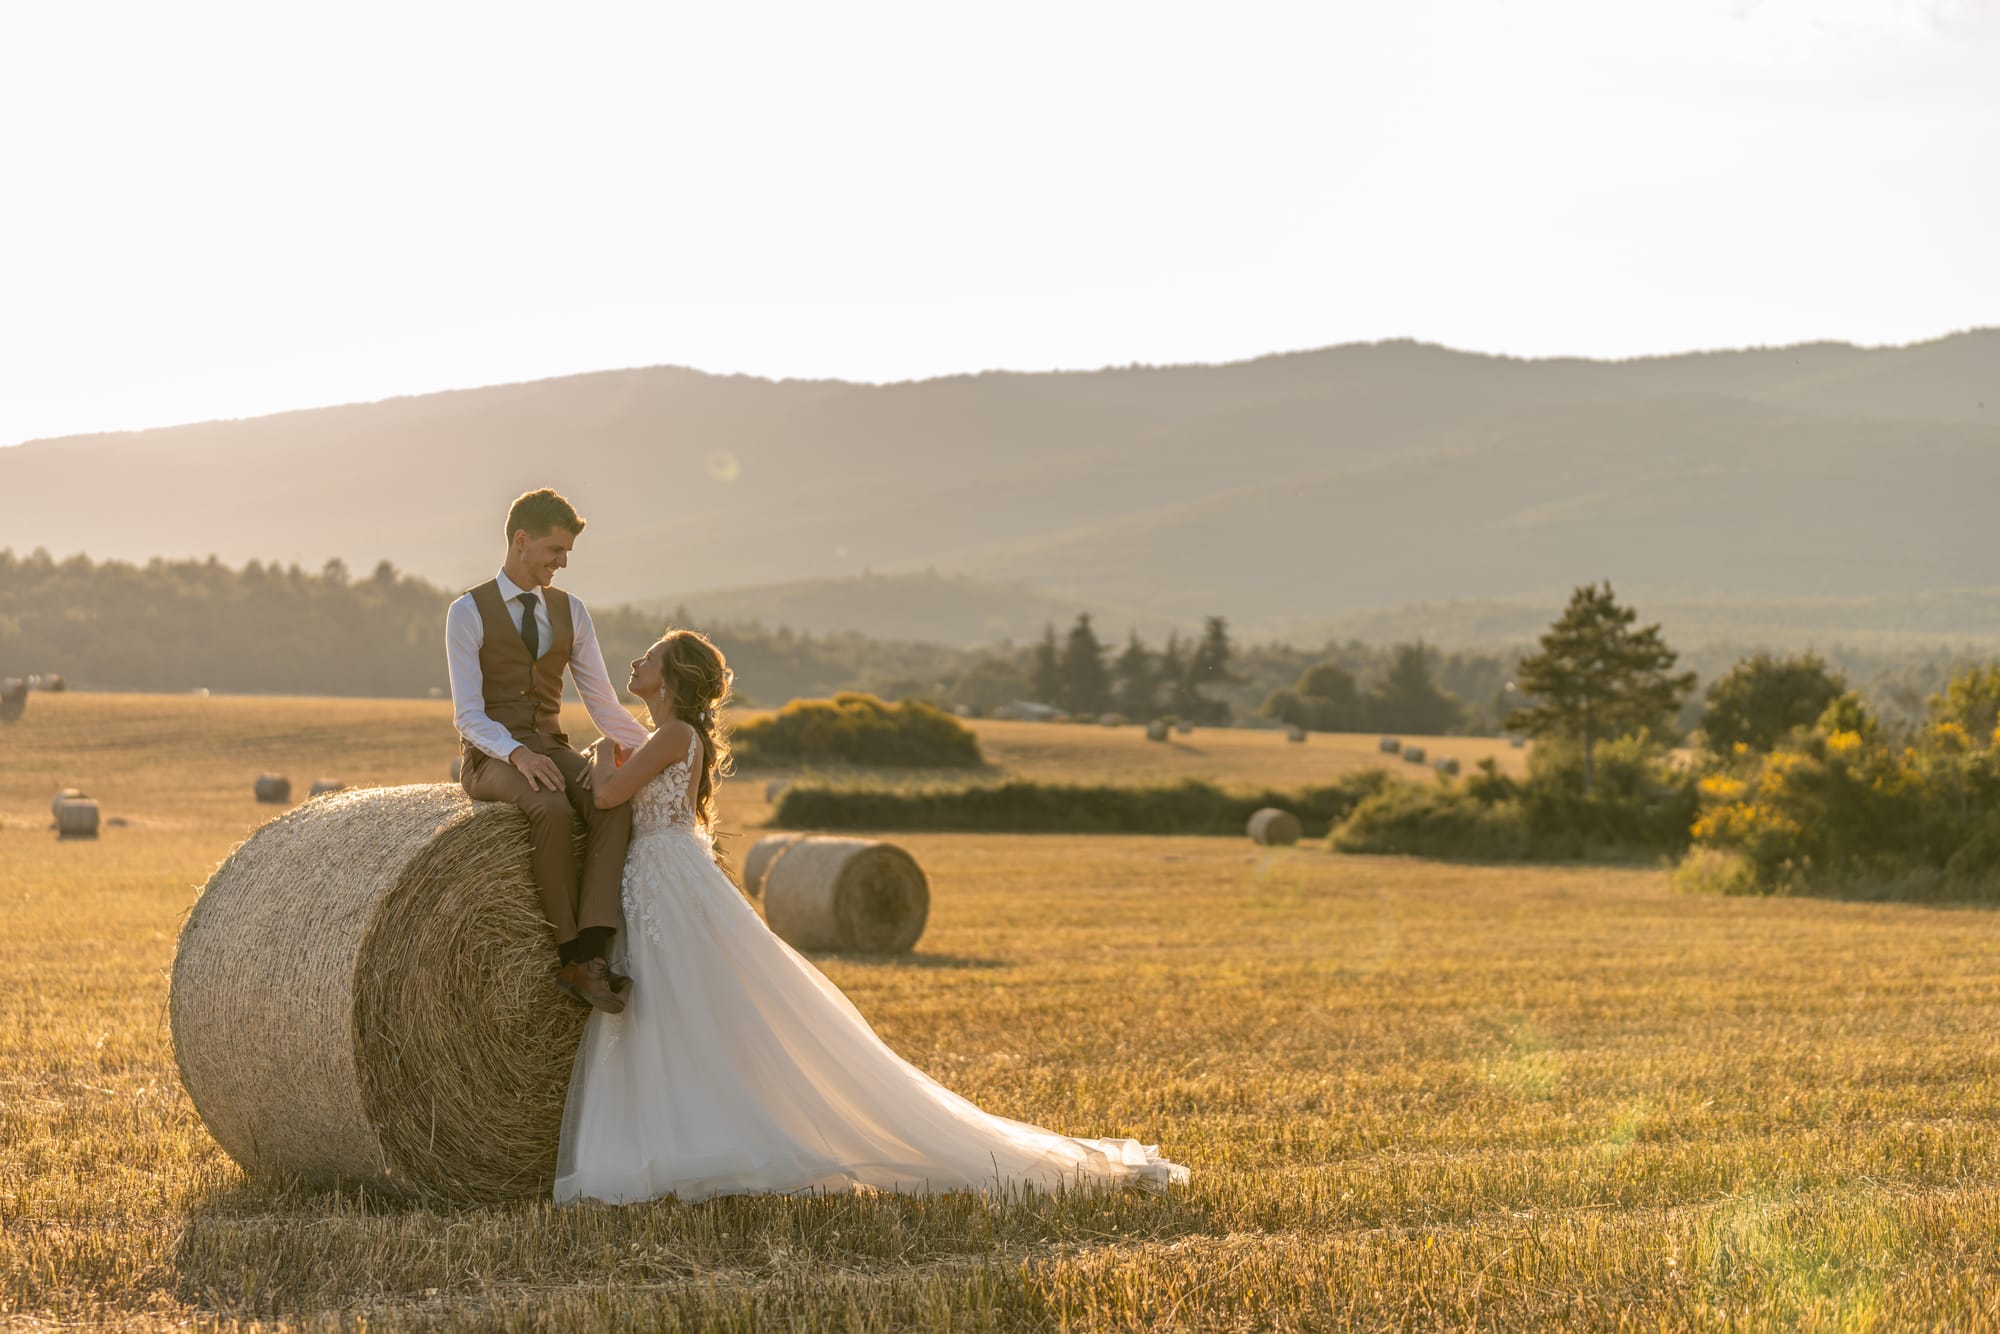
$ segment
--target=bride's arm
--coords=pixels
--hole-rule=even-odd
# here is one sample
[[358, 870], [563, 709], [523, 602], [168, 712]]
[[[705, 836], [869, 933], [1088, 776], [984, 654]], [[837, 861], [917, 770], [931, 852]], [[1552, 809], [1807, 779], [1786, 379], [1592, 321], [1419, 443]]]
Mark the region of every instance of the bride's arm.
[[595, 806], [602, 810], [626, 803], [645, 783], [685, 757], [689, 752], [694, 734], [690, 725], [676, 719], [661, 727], [620, 766], [615, 765], [611, 747], [600, 741], [593, 751], [591, 790]]

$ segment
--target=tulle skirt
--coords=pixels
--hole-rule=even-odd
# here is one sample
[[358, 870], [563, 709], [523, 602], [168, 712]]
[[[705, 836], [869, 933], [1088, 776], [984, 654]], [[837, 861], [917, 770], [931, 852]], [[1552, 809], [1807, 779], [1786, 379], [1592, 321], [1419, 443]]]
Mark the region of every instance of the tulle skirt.
[[562, 1130], [554, 1198], [629, 1203], [670, 1195], [688, 1202], [726, 1194], [869, 1190], [912, 1193], [1128, 1183], [1159, 1187], [1187, 1179], [1187, 1170], [1132, 1139], [1077, 1139], [981, 1111], [895, 1055], [832, 982], [771, 931], [712, 860], [705, 836], [671, 827], [633, 838], [624, 875], [625, 916], [614, 965], [634, 979], [622, 1014], [592, 1013], [576, 1056]]

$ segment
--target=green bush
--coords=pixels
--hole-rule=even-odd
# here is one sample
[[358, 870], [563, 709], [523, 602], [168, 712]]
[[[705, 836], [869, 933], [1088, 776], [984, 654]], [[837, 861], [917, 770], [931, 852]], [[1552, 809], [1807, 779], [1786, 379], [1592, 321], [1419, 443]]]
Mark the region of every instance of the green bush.
[[1417, 855], [1480, 860], [1559, 860], [1606, 857], [1635, 858], [1677, 853], [1686, 847], [1697, 801], [1693, 777], [1671, 767], [1647, 733], [1596, 746], [1596, 782], [1585, 791], [1581, 747], [1546, 741], [1531, 754], [1529, 776], [1523, 782], [1506, 777], [1489, 758], [1463, 780], [1385, 790], [1362, 802], [1332, 836], [1332, 846], [1340, 852]]
[[[1815, 725], [1766, 756], [1741, 748], [1714, 758], [1700, 784], [1701, 808], [1692, 831], [1698, 853], [1736, 857], [1760, 892], [1925, 899], [2000, 897], [2000, 737], [1988, 729], [1984, 701], [2000, 683], [2000, 673], [1974, 668], [1932, 702], [1932, 723], [1907, 744], [1891, 738], [1850, 693], [1832, 702]], [[1691, 870], [1683, 882], [1697, 888], [1701, 875]]]
[[795, 700], [770, 716], [747, 722], [736, 728], [731, 741], [739, 767], [807, 765], [883, 766], [911, 768], [977, 767], [984, 762], [975, 734], [957, 719], [924, 702], [910, 699], [890, 705], [868, 694], [842, 693], [830, 699]]
[[795, 784], [782, 795], [773, 822], [783, 827], [814, 830], [963, 831], [1027, 833], [1121, 833], [1243, 835], [1250, 815], [1267, 806], [1288, 810], [1299, 817], [1308, 836], [1322, 837], [1370, 794], [1400, 782], [1384, 772], [1368, 771], [1349, 776], [1336, 785], [1295, 792], [1228, 792], [1195, 780], [1164, 787], [1081, 786], [1019, 781], [990, 786], [893, 789]]

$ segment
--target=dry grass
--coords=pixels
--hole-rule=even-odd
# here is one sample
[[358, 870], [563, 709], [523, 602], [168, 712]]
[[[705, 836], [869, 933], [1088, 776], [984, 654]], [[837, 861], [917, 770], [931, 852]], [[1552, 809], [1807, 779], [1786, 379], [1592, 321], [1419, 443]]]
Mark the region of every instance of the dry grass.
[[[1196, 1171], [1184, 1192], [985, 1203], [974, 1200], [725, 1200], [693, 1207], [424, 1209], [246, 1182], [195, 1119], [174, 1078], [165, 1025], [166, 968], [179, 919], [208, 867], [262, 818], [248, 783], [264, 767], [385, 782], [431, 780], [450, 760], [449, 728], [438, 705], [68, 697], [0, 735], [0, 1155], [0, 1312], [30, 1323], [408, 1328], [1714, 1328], [2000, 1328], [1999, 916], [1974, 909], [1674, 897], [1656, 871], [1486, 868], [1352, 858], [1217, 839], [930, 836], [902, 838], [933, 878], [932, 922], [913, 960], [829, 959], [825, 966], [890, 1040], [920, 1065], [992, 1109], [1078, 1132], [1144, 1137]], [[50, 793], [81, 785], [135, 824], [71, 845], [46, 830]], [[727, 817], [761, 818], [761, 783], [724, 788]]]

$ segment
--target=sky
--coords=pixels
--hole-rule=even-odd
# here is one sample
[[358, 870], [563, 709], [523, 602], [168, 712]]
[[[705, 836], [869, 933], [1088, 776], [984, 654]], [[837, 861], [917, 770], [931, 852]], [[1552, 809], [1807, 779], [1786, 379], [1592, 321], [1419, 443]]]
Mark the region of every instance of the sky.
[[639, 365], [880, 382], [973, 371], [1219, 361], [1346, 342], [1408, 337], [1497, 354], [1611, 357], [1828, 339], [1888, 345], [2000, 321], [2000, 0], [1397, 0], [1393, 3], [738, 4], [64, 3], [0, 8], [0, 445]]

